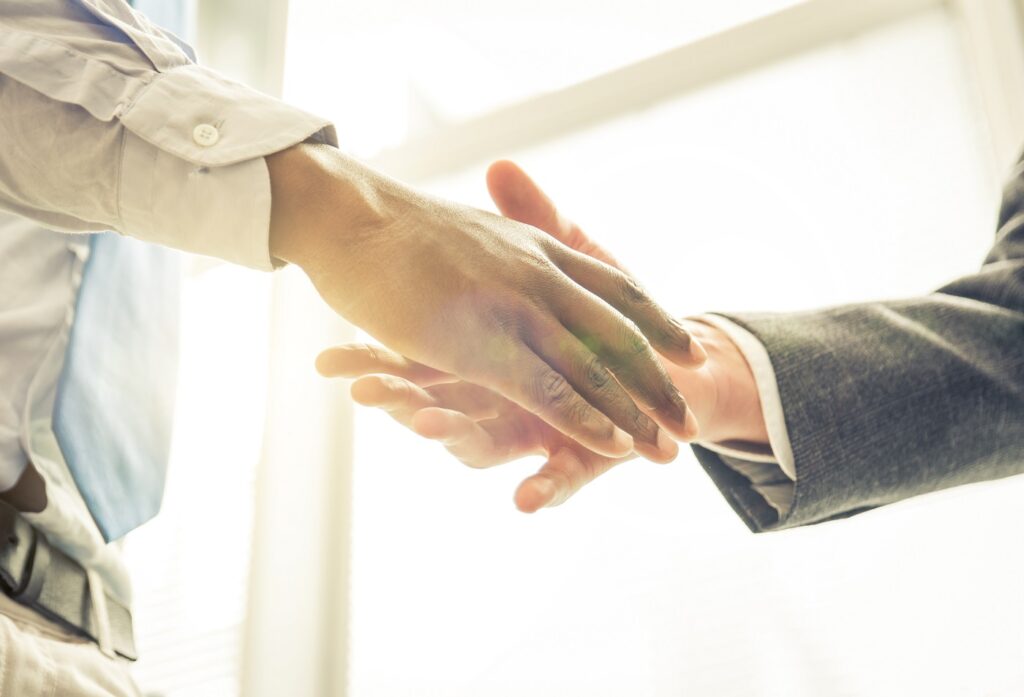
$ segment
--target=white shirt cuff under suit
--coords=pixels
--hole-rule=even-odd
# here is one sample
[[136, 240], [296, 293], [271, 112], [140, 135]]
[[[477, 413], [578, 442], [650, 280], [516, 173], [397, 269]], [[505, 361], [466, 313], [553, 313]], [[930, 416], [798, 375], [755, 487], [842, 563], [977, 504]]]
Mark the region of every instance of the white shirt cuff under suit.
[[740, 350], [751, 369], [758, 391], [769, 442], [768, 447], [758, 444], [734, 441], [722, 442], [700, 442], [700, 445], [721, 455], [723, 462], [750, 480], [753, 488], [783, 517], [792, 507], [794, 486], [797, 476], [794, 457], [785, 421], [781, 399], [773, 368], [767, 350], [753, 334], [725, 317], [713, 314], [704, 314], [693, 319], [713, 326], [726, 334]]

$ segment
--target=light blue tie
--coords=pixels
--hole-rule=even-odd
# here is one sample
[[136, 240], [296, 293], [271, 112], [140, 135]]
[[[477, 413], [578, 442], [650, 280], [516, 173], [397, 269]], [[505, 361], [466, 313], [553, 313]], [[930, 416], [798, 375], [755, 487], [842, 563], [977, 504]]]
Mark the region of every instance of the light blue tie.
[[[53, 429], [69, 469], [101, 533], [107, 541], [116, 540], [157, 514], [163, 495], [170, 445], [178, 353], [178, 308], [180, 276], [177, 253], [108, 232], [90, 237], [90, 254], [85, 266], [63, 370], [58, 383], [53, 419]], [[148, 11], [152, 20], [180, 33], [183, 27], [183, 3], [179, 0], [141, 0], [135, 4]]]
[[176, 382], [178, 347], [178, 303], [179, 273], [176, 255], [170, 251], [111, 233], [91, 235], [89, 256], [84, 271], [63, 370], [58, 384], [53, 419], [54, 432], [75, 482], [106, 541], [117, 539], [157, 514], [161, 503], [168, 460]]

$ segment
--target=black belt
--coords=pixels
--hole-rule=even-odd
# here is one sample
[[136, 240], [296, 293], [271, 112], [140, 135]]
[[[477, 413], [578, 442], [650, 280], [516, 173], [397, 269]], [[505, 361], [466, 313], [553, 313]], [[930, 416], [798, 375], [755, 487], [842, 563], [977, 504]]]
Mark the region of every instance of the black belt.
[[[36, 529], [7, 503], [0, 501], [0, 589], [14, 600], [98, 643], [99, 635], [86, 572], [82, 566], [49, 543], [44, 534]], [[106, 594], [107, 613], [109, 617], [111, 648], [121, 657], [131, 660], [137, 660], [130, 610]]]

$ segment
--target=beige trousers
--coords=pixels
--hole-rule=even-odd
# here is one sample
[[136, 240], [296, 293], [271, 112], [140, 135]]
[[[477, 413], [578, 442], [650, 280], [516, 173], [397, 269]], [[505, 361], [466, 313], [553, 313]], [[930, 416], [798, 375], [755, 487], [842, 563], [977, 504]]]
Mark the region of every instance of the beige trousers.
[[94, 643], [75, 635], [27, 607], [21, 606], [0, 592], [0, 697], [141, 697], [141, 693], [130, 676], [127, 662], [106, 657]]

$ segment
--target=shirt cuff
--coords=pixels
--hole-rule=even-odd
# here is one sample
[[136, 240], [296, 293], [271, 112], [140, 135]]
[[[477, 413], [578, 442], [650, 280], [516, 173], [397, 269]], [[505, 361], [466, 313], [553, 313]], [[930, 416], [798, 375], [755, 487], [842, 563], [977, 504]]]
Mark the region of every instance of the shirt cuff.
[[752, 487], [783, 517], [792, 506], [794, 483], [797, 478], [793, 453], [785, 421], [780, 394], [771, 361], [766, 349], [753, 334], [721, 315], [705, 314], [694, 319], [719, 329], [738, 347], [751, 369], [757, 387], [769, 441], [768, 445], [738, 441], [714, 442], [700, 442], [701, 446], [718, 454], [724, 463], [750, 480]]
[[192, 63], [158, 74], [119, 115], [125, 130], [119, 177], [119, 210], [122, 232], [145, 240], [263, 270], [275, 268], [268, 249], [271, 200], [269, 172], [263, 157], [308, 140], [338, 146], [334, 128], [330, 123]]

